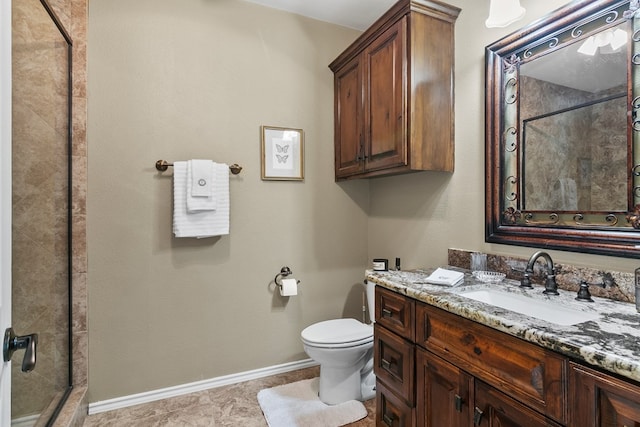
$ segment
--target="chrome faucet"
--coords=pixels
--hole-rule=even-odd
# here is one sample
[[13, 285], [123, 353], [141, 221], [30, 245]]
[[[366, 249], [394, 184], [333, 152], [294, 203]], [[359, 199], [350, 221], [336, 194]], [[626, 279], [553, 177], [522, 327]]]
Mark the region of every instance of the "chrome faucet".
[[551, 295], [559, 295], [555, 278], [555, 270], [553, 262], [549, 254], [542, 251], [538, 251], [532, 255], [528, 262], [524, 275], [521, 281], [521, 287], [532, 288], [531, 281], [531, 277], [533, 274], [533, 267], [538, 258], [543, 258], [546, 263], [546, 277], [544, 294]]

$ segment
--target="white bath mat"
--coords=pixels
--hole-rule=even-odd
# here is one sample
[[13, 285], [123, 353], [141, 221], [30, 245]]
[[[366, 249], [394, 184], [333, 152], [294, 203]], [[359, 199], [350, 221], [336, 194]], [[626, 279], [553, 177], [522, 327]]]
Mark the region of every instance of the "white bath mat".
[[319, 378], [313, 378], [258, 391], [257, 398], [269, 426], [274, 427], [337, 427], [357, 421], [367, 416], [367, 410], [361, 402], [353, 400], [336, 405], [328, 405], [320, 401], [318, 397], [318, 388]]

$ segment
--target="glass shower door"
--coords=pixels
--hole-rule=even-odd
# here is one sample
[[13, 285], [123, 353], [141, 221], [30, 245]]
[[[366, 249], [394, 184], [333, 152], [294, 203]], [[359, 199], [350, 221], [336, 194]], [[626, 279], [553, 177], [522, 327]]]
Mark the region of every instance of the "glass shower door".
[[27, 425], [47, 425], [55, 416], [70, 388], [70, 226], [70, 79], [71, 41], [44, 0], [13, 0], [12, 5], [12, 201], [13, 205], [12, 224], [12, 326], [17, 335], [38, 333], [36, 368], [25, 374], [21, 369], [24, 352], [18, 352], [12, 359], [12, 419], [14, 424]]

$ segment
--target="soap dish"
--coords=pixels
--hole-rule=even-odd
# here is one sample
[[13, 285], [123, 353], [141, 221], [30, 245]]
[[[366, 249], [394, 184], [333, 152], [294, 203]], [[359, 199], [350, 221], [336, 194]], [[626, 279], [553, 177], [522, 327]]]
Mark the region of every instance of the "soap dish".
[[496, 284], [501, 282], [505, 278], [505, 274], [497, 272], [489, 271], [475, 271], [471, 274], [477, 279], [482, 282]]

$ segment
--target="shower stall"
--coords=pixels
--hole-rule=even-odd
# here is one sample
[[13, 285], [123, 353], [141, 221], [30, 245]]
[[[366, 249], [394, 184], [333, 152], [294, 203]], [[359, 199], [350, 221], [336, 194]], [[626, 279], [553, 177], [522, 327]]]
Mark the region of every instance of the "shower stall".
[[71, 303], [70, 299], [71, 271], [71, 149], [71, 39], [46, 0], [12, 0], [12, 270], [12, 326], [16, 335], [37, 334], [36, 365], [32, 372], [23, 372], [24, 351], [17, 351], [12, 358], [11, 406], [12, 426], [51, 426], [72, 388], [71, 354]]

